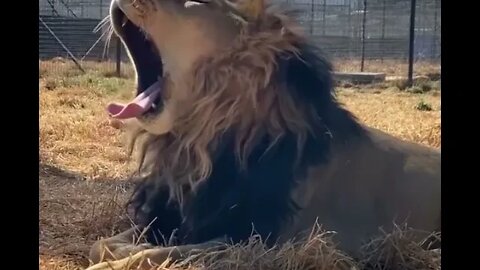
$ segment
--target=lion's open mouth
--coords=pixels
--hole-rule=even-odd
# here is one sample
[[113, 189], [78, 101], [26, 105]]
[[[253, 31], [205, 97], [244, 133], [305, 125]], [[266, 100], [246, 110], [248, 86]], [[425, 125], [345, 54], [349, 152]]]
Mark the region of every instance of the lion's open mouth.
[[163, 74], [161, 57], [155, 48], [152, 42], [146, 38], [144, 32], [130, 21], [126, 17], [119, 7], [113, 4], [111, 8], [111, 22], [117, 34], [121, 36], [130, 54], [136, 69], [137, 75], [137, 89], [136, 98], [125, 104], [115, 103], [111, 103], [106, 107], [111, 117], [118, 119], [124, 119], [140, 117], [146, 114], [159, 113], [163, 106], [163, 101], [161, 95], [162, 84], [161, 80]]

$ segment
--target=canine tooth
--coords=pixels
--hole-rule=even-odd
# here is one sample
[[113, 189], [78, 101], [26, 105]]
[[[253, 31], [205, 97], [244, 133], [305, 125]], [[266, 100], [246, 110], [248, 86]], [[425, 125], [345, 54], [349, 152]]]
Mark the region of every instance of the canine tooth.
[[187, 8], [198, 5], [203, 5], [203, 3], [201, 3], [193, 1], [186, 1], [184, 5], [185, 8]]

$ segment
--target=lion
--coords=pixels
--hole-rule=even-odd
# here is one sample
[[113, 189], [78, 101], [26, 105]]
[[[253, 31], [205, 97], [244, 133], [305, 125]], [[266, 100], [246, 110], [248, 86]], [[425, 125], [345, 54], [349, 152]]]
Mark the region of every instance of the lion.
[[[140, 168], [145, 174], [133, 193], [128, 205], [133, 212], [136, 226], [115, 236], [97, 241], [91, 248], [90, 259], [94, 264], [88, 270], [137, 268], [147, 270], [168, 260], [179, 261], [192, 254], [221, 247], [228, 243], [241, 243], [255, 233], [271, 247], [309, 231], [318, 222], [324, 228], [336, 232], [335, 241], [341, 250], [354, 255], [379, 229], [390, 230], [397, 222], [407, 222], [409, 227], [425, 232], [441, 232], [441, 150], [405, 141], [363, 124], [336, 100], [332, 78], [332, 66], [320, 49], [313, 45], [289, 13], [277, 9], [261, 0], [240, 0], [235, 3], [224, 0], [112, 0], [110, 12], [111, 25], [125, 46], [136, 71], [137, 97], [127, 104], [113, 103], [107, 106], [111, 117], [129, 124], [131, 135], [130, 149], [137, 148], [141, 157]], [[135, 245], [138, 231], [144, 233], [147, 243]]]

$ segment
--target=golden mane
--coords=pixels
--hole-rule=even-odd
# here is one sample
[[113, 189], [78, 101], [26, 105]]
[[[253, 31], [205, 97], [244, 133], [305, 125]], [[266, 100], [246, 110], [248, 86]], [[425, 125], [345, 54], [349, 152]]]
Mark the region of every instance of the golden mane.
[[[140, 148], [140, 169], [146, 167], [155, 169], [151, 173], [162, 176], [160, 178], [174, 190], [180, 191], [180, 186], [189, 183], [193, 189], [196, 183], [206, 179], [211, 174], [212, 156], [226, 133], [234, 129], [234, 151], [240, 165], [245, 166], [245, 161], [260, 138], [266, 135], [271, 139], [272, 145], [288, 132], [295, 134], [297, 138], [298, 152], [300, 153], [310, 128], [307, 115], [315, 116], [314, 109], [308, 107], [292, 98], [284, 81], [278, 80], [278, 60], [280, 55], [287, 57], [299, 57], [297, 45], [304, 38], [284, 27], [279, 16], [271, 15], [255, 25], [255, 31], [244, 30], [230, 49], [198, 61], [189, 80], [189, 98], [183, 106], [188, 109], [175, 119], [173, 129], [170, 133], [162, 135], [153, 135], [137, 128], [130, 138], [130, 153], [137, 144]], [[181, 192], [177, 192], [174, 196], [178, 198]], [[152, 159], [146, 159], [146, 155], [151, 155]]]

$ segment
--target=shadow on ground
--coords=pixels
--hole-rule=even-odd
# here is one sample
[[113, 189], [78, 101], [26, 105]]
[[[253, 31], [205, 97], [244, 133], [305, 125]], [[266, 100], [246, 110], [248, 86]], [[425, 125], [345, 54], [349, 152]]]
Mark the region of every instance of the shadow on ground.
[[71, 261], [84, 266], [88, 265], [87, 257], [90, 246], [100, 237], [107, 237], [131, 225], [125, 214], [125, 209], [124, 205], [133, 187], [132, 181], [119, 179], [101, 179], [90, 182], [80, 175], [54, 166], [40, 163], [39, 168], [39, 224], [40, 228], [39, 239], [40, 261], [44, 258], [60, 257], [67, 261]]

